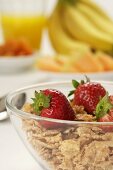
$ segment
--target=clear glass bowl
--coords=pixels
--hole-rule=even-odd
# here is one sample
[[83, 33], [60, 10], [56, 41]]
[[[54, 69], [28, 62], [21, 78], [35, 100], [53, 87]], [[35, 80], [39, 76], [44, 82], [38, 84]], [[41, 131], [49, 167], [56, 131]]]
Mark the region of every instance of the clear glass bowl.
[[[113, 122], [109, 123], [110, 122], [101, 122], [103, 123], [95, 122], [89, 122], [67, 121], [59, 120], [44, 118], [19, 110], [15, 101], [15, 97], [17, 97], [21, 94], [26, 94], [26, 101], [27, 103], [31, 102], [31, 97], [33, 97], [35, 90], [41, 90], [49, 88], [56, 89], [62, 91], [66, 96], [70, 90], [73, 89], [71, 82], [60, 82], [58, 83], [49, 83], [36, 85], [23, 88], [11, 93], [7, 96], [6, 103], [7, 110], [13, 124], [15, 128], [21, 139], [27, 148], [36, 160], [41, 166], [45, 170], [103, 170], [113, 170]], [[109, 91], [110, 94], [113, 94], [113, 83], [107, 82], [101, 82], [105, 88]], [[51, 123], [52, 129], [48, 129], [41, 127], [41, 123]]]

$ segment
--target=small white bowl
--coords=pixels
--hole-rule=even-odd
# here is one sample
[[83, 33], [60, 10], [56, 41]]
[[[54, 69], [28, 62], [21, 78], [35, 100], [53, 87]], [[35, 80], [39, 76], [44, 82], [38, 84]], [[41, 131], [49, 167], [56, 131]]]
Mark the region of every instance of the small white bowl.
[[21, 72], [28, 69], [33, 66], [34, 62], [35, 62], [36, 54], [35, 52], [34, 54], [26, 56], [20, 56], [8, 57], [4, 57], [0, 56], [0, 73], [5, 73], [9, 74], [12, 73], [16, 73]]

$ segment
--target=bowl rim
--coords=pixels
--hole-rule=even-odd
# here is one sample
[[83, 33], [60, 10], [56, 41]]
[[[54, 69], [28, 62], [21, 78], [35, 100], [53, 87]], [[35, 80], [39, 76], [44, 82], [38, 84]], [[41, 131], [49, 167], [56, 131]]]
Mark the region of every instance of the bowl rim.
[[[44, 87], [42, 86], [55, 85], [65, 84], [69, 84], [72, 82], [70, 81], [58, 81], [60, 82], [55, 81], [54, 82], [50, 82], [40, 83], [34, 85], [26, 86], [22, 88], [20, 88], [11, 92], [6, 96], [6, 100], [5, 102], [7, 110], [8, 112], [8, 108], [11, 112], [11, 114], [18, 116], [18, 117], [30, 119], [42, 121], [46, 121], [58, 123], [69, 124], [73, 125], [78, 124], [83, 124], [98, 125], [113, 125], [113, 122], [90, 122], [80, 121], [76, 121], [62, 120], [49, 118], [43, 117], [29, 113], [23, 111], [18, 109], [15, 107], [11, 105], [11, 100], [13, 97], [13, 96], [17, 94], [17, 95], [21, 92], [27, 89], [30, 89], [41, 86]], [[101, 81], [91, 80], [98, 83], [100, 83], [109, 85], [113, 85], [113, 82], [111, 81]]]
[[21, 55], [17, 56], [19, 55], [15, 56], [16, 55], [10, 56], [0, 56], [0, 62], [5, 61], [9, 61], [7, 62], [12, 61], [23, 60], [24, 59], [25, 60], [32, 59], [37, 57], [37, 53], [34, 53], [26, 55]]

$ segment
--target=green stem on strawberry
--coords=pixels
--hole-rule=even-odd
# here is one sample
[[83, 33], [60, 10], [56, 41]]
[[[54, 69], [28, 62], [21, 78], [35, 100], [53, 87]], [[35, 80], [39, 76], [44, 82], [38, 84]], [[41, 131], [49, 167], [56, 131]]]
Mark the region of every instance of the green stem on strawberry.
[[[80, 83], [76, 80], [72, 80], [72, 84], [75, 89], [77, 89], [78, 86], [86, 83], [90, 82], [90, 80], [85, 74], [85, 79], [87, 80], [81, 80]], [[69, 97], [74, 94], [75, 90], [71, 90], [68, 95], [68, 97]]]
[[[72, 80], [72, 84], [75, 89], [81, 84], [77, 81], [75, 80], [74, 80]], [[74, 94], [75, 90], [71, 90], [68, 95], [68, 97], [72, 96]]]
[[86, 79], [85, 83], [86, 83], [90, 82], [90, 78], [86, 75], [85, 74], [85, 79]]
[[78, 81], [74, 80], [72, 80], [72, 84], [74, 88], [77, 88], [80, 84]]
[[68, 97], [72, 96], [73, 95], [75, 90], [71, 90], [68, 95]]
[[50, 102], [51, 98], [50, 95], [46, 96], [42, 91], [39, 92], [35, 91], [35, 98], [32, 98], [33, 102], [32, 104], [31, 104], [34, 110], [34, 112], [38, 114], [39, 116], [40, 114], [42, 110], [42, 109], [47, 108], [51, 107], [50, 106]]
[[111, 109], [113, 108], [113, 104], [111, 104], [108, 93], [106, 93], [106, 94], [99, 102], [96, 107], [95, 116], [96, 114], [96, 116], [97, 121], [100, 117], [101, 118], [107, 114], [110, 110]]

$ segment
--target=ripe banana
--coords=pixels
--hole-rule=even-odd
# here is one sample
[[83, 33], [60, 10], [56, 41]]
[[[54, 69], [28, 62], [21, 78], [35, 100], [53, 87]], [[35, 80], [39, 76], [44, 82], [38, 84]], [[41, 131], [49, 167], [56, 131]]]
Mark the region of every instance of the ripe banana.
[[86, 16], [91, 23], [95, 25], [93, 26], [95, 26], [102, 31], [107, 33], [113, 37], [113, 26], [112, 22], [109, 21], [104, 19], [104, 17], [98, 14], [96, 10], [94, 10], [86, 4], [79, 2], [81, 3], [77, 3], [75, 6], [75, 10], [77, 9]]
[[100, 31], [95, 27], [92, 24], [79, 10], [74, 8], [73, 6], [68, 4], [67, 6], [65, 3], [64, 10], [62, 13], [63, 16], [61, 17], [63, 18], [62, 21], [69, 32], [74, 38], [84, 42], [88, 43], [94, 48], [101, 50], [108, 51], [108, 52], [113, 50], [113, 41], [111, 36], [107, 35], [107, 34]]
[[52, 44], [56, 51], [62, 54], [68, 54], [75, 51], [80, 49], [80, 50], [84, 51], [89, 50], [90, 46], [85, 43], [83, 43], [74, 39], [70, 36], [68, 34], [63, 28], [60, 20], [59, 10], [57, 7], [52, 14], [49, 20], [48, 29], [49, 36], [51, 40]]
[[93, 2], [95, 1], [89, 0], [81, 0], [79, 1], [89, 6], [91, 9], [96, 11], [97, 13], [98, 14], [104, 18], [106, 20], [110, 21], [111, 23], [111, 19], [99, 6], [95, 3]]

